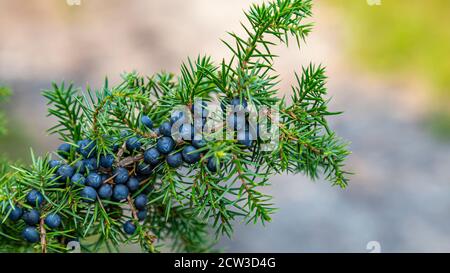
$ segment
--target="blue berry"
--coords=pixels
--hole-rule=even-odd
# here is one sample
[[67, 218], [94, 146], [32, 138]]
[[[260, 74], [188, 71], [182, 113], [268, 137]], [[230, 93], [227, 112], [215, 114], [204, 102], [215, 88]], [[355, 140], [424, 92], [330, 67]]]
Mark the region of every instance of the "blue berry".
[[58, 176], [60, 176], [60, 180], [65, 182], [73, 176], [75, 171], [73, 167], [69, 165], [62, 165], [62, 166], [58, 168], [57, 173]]
[[135, 233], [136, 229], [136, 227], [134, 223], [130, 220], [126, 222], [125, 222], [123, 226], [123, 230], [129, 235], [133, 235]]
[[140, 221], [142, 221], [146, 219], [148, 212], [145, 208], [144, 210], [140, 210], [137, 212], [137, 216]]
[[77, 151], [85, 158], [91, 158], [95, 156], [96, 152], [96, 146], [95, 142], [88, 139], [83, 140], [79, 141], [78, 141], [77, 145], [78, 147]]
[[141, 146], [141, 143], [138, 137], [131, 137], [126, 141], [126, 145], [127, 151], [132, 152], [140, 150]]
[[98, 169], [98, 163], [96, 158], [92, 158], [84, 160], [84, 163], [83, 163], [86, 169], [90, 172], [94, 171]]
[[166, 161], [169, 166], [173, 168], [177, 168], [181, 166], [183, 163], [183, 161], [182, 154], [178, 152], [178, 153], [171, 154], [167, 156]]
[[21, 207], [15, 206], [11, 207], [10, 204], [7, 209], [7, 211], [10, 211], [9, 218], [11, 221], [15, 221], [19, 220], [22, 216], [23, 215], [23, 211]]
[[71, 178], [71, 182], [73, 185], [77, 185], [82, 186], [86, 184], [86, 179], [82, 174], [78, 173], [74, 174]]
[[140, 185], [140, 184], [139, 180], [135, 177], [130, 177], [127, 183], [127, 187], [129, 188], [130, 192], [134, 192], [138, 190]]
[[129, 174], [127, 169], [120, 167], [116, 169], [114, 173], [115, 177], [114, 180], [116, 184], [124, 184], [128, 181], [129, 177]]
[[23, 219], [27, 225], [32, 226], [33, 226], [39, 223], [40, 219], [40, 213], [35, 209], [30, 209], [32, 210], [25, 211], [23, 214]]
[[241, 101], [240, 97], [236, 97], [232, 99], [230, 105], [231, 103], [231, 106], [235, 108], [235, 109], [239, 111], [247, 108], [248, 106], [247, 100], [243, 98]]
[[27, 203], [31, 206], [40, 206], [44, 200], [44, 198], [42, 194], [38, 191], [33, 189], [28, 193], [26, 197]]
[[167, 137], [171, 137], [172, 133], [171, 131], [172, 129], [172, 124], [169, 122], [165, 122], [160, 125], [159, 130], [160, 134]]
[[114, 155], [109, 154], [107, 155], [102, 155], [99, 162], [101, 167], [108, 169], [112, 167], [113, 164], [115, 159]]
[[136, 172], [141, 175], [151, 175], [153, 170], [151, 166], [147, 164], [142, 162], [137, 165]]
[[151, 118], [145, 115], [144, 114], [141, 118], [141, 120], [142, 124], [146, 126], [147, 128], [152, 129], [153, 127], [153, 123], [151, 119], [149, 119]]
[[97, 193], [95, 189], [89, 186], [85, 186], [80, 193], [80, 195], [84, 200], [85, 202], [89, 203], [93, 203], [97, 198]]
[[106, 174], [101, 174], [102, 183], [103, 182], [104, 182], [112, 177], [110, 176], [112, 175]]
[[125, 138], [129, 136], [131, 136], [131, 132], [128, 130], [121, 130], [120, 132], [120, 136], [121, 138]]
[[200, 159], [200, 154], [194, 146], [190, 146], [190, 145], [184, 148], [182, 152], [182, 156], [185, 162], [191, 164], [198, 162]]
[[99, 188], [98, 193], [99, 197], [103, 199], [110, 199], [112, 197], [113, 193], [113, 187], [109, 184], [104, 184]]
[[86, 171], [85, 161], [84, 160], [80, 160], [76, 162], [75, 162], [73, 166], [73, 167], [75, 171], [76, 172], [80, 172], [78, 173], [84, 174]]
[[112, 146], [112, 151], [113, 153], [117, 153], [119, 150], [121, 146], [119, 143], [114, 143]]
[[52, 169], [60, 166], [61, 164], [62, 163], [58, 160], [50, 160], [49, 163], [49, 167]]
[[34, 227], [27, 227], [23, 230], [22, 234], [23, 238], [30, 243], [37, 243], [40, 239], [40, 235], [36, 228]]
[[64, 158], [67, 159], [70, 154], [71, 149], [71, 145], [67, 143], [64, 143], [60, 145], [57, 150], [58, 155], [59, 155]]
[[136, 208], [140, 210], [145, 209], [145, 208], [147, 205], [148, 199], [147, 195], [143, 194], [139, 194], [135, 199], [134, 203]]
[[194, 133], [194, 129], [192, 125], [190, 124], [184, 123], [186, 124], [182, 124], [179, 129], [180, 135], [183, 140], [192, 140]]
[[87, 176], [86, 181], [86, 183], [87, 185], [96, 189], [100, 187], [102, 184], [102, 176], [97, 173], [91, 173]]
[[184, 111], [177, 110], [173, 112], [172, 113], [170, 119], [170, 120], [172, 123], [173, 124], [177, 122], [177, 121], [183, 123], [185, 122], [186, 118], [186, 113], [185, 115]]
[[197, 148], [199, 149], [205, 147], [207, 144], [206, 140], [200, 135], [195, 135], [193, 140], [192, 141], [192, 145]]
[[155, 148], [151, 148], [147, 150], [146, 150], [144, 154], [144, 160], [147, 164], [156, 165], [159, 163], [161, 155], [157, 149]]
[[250, 148], [252, 146], [253, 142], [253, 135], [248, 131], [239, 131], [237, 135], [238, 143], [247, 147], [248, 148]]
[[128, 197], [129, 193], [128, 187], [124, 185], [120, 184], [118, 185], [116, 185], [113, 190], [113, 198], [118, 201], [120, 201], [124, 200]]
[[170, 137], [163, 137], [159, 139], [158, 138], [157, 145], [158, 146], [156, 146], [159, 152], [163, 154], [169, 154], [174, 149], [175, 145], [175, 144], [174, 140]]
[[58, 214], [54, 213], [48, 215], [47, 216], [44, 221], [47, 226], [53, 229], [58, 228], [61, 224], [61, 218]]
[[213, 173], [217, 172], [217, 163], [215, 158], [209, 158], [207, 163], [207, 167], [209, 171]]

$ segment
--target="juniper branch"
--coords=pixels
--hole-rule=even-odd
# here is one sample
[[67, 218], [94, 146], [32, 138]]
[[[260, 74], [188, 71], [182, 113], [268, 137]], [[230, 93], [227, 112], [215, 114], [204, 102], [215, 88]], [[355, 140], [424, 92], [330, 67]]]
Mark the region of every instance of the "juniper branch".
[[[176, 251], [207, 251], [211, 246], [208, 229], [212, 228], [218, 238], [223, 235], [231, 236], [235, 219], [242, 219], [249, 223], [268, 223], [276, 209], [270, 196], [262, 193], [262, 189], [271, 185], [269, 177], [285, 172], [294, 174], [303, 173], [314, 179], [322, 176], [336, 186], [347, 187], [349, 173], [343, 169], [347, 151], [345, 142], [338, 138], [327, 123], [327, 116], [341, 114], [328, 110], [325, 68], [311, 65], [296, 76], [297, 84], [293, 88], [289, 103], [277, 97], [279, 80], [273, 68], [275, 56], [270, 49], [280, 43], [287, 45], [293, 37], [299, 46], [311, 30], [312, 24], [306, 21], [311, 17], [312, 0], [273, 0], [265, 4], [255, 5], [246, 13], [247, 23], [243, 24], [246, 36], [230, 33], [233, 43], [223, 41], [232, 53], [231, 60], [222, 60], [218, 66], [207, 56], [190, 59], [183, 63], [178, 78], [169, 72], [144, 77], [135, 72], [122, 75], [123, 82], [111, 87], [107, 79], [100, 90], [88, 89], [84, 92], [61, 84], [43, 92], [49, 103], [49, 114], [59, 121], [49, 132], [59, 134], [61, 140], [69, 144], [58, 149], [59, 165], [55, 166], [50, 156], [38, 157], [32, 156], [32, 166], [19, 166], [1, 176], [0, 195], [3, 220], [0, 226], [0, 238], [15, 247], [27, 246], [20, 237], [25, 224], [9, 216], [17, 213], [16, 207], [31, 210], [35, 204], [29, 202], [30, 188], [38, 192], [44, 197], [39, 209], [43, 218], [53, 212], [61, 215], [62, 223], [57, 229], [46, 229], [41, 220], [41, 240], [40, 247], [51, 252], [69, 251], [63, 243], [68, 240], [79, 239], [85, 251], [116, 250], [122, 243], [138, 243], [144, 251], [158, 252], [158, 243], [169, 240]], [[187, 135], [196, 132], [197, 120], [204, 127], [213, 129], [201, 131], [203, 144], [194, 143], [195, 139], [186, 138], [182, 127], [173, 131], [178, 122], [187, 127]], [[78, 185], [73, 177], [65, 177], [67, 170], [86, 175], [87, 185]], [[200, 97], [208, 106], [205, 118], [197, 103]], [[262, 114], [267, 117], [267, 125], [260, 122], [262, 117], [253, 115], [261, 109], [266, 109]], [[222, 111], [228, 105], [240, 109], [236, 112]], [[241, 110], [243, 123], [229, 122], [230, 118], [238, 119]], [[129, 185], [132, 177], [138, 179], [138, 185]], [[261, 131], [268, 133], [273, 138], [263, 139]], [[96, 175], [101, 176], [100, 184], [94, 187]], [[147, 158], [148, 153], [157, 151], [157, 157]], [[144, 196], [146, 204], [137, 203]], [[257, 136], [254, 140], [246, 137], [252, 134]], [[25, 236], [29, 242], [34, 238]], [[167, 132], [166, 124], [172, 128]], [[123, 175], [127, 180], [121, 181]]]

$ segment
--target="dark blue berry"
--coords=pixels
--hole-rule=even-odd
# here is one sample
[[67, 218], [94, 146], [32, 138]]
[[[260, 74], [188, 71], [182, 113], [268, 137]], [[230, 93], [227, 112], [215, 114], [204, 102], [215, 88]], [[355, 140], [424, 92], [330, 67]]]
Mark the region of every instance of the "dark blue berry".
[[142, 221], [146, 219], [148, 212], [145, 208], [144, 210], [140, 210], [137, 212], [137, 216], [140, 221]]
[[129, 235], [133, 235], [135, 233], [136, 229], [136, 227], [134, 223], [130, 220], [126, 222], [125, 222], [123, 226], [123, 230]]
[[119, 150], [121, 146], [119, 143], [114, 143], [112, 146], [112, 151], [113, 153], [117, 153]]
[[94, 171], [98, 169], [98, 163], [96, 158], [92, 158], [84, 160], [84, 163], [83, 163], [86, 169], [90, 172]]
[[60, 145], [57, 150], [58, 155], [59, 155], [64, 158], [67, 159], [70, 154], [71, 149], [71, 145], [67, 143], [64, 143]]
[[97, 199], [97, 193], [95, 189], [89, 186], [85, 186], [80, 193], [80, 195], [83, 199], [85, 202], [92, 203]]
[[192, 141], [192, 145], [195, 147], [200, 149], [201, 148], [205, 147], [207, 144], [206, 140], [200, 135], [195, 135], [193, 140]]
[[44, 221], [47, 226], [53, 229], [58, 228], [61, 224], [61, 218], [58, 214], [54, 213], [48, 215], [47, 216]]
[[27, 203], [31, 206], [40, 206], [42, 203], [44, 199], [43, 195], [38, 191], [33, 189], [28, 193], [26, 197]]
[[78, 147], [77, 151], [85, 158], [91, 158], [95, 156], [96, 152], [96, 145], [94, 141], [87, 139], [79, 141], [78, 141], [77, 145]]
[[120, 201], [124, 200], [128, 197], [129, 193], [128, 187], [124, 185], [120, 184], [118, 185], [116, 185], [113, 190], [113, 198], [118, 201]]
[[109, 184], [104, 184], [99, 188], [98, 193], [98, 194], [101, 199], [110, 199], [112, 197], [113, 193], [113, 187]]
[[152, 174], [153, 169], [152, 168], [150, 165], [142, 162], [137, 165], [136, 172], [141, 175], [148, 175]]
[[139, 188], [140, 183], [138, 179], [135, 177], [130, 177], [127, 183], [127, 187], [129, 188], [130, 192], [134, 192], [138, 190]]
[[245, 146], [249, 148], [252, 146], [253, 142], [253, 135], [248, 131], [239, 131], [237, 135], [238, 143]]
[[40, 235], [36, 228], [34, 227], [27, 227], [23, 230], [22, 234], [23, 238], [30, 243], [37, 243], [40, 239]]
[[179, 151], [178, 153], [171, 154], [167, 156], [166, 161], [169, 166], [173, 168], [177, 168], [181, 166], [183, 164], [183, 160], [182, 155]]
[[160, 125], [159, 130], [160, 134], [167, 137], [171, 137], [172, 133], [171, 131], [172, 129], [172, 124], [169, 122], [165, 122]]
[[129, 174], [127, 169], [120, 167], [116, 169], [114, 173], [115, 177], [114, 180], [116, 184], [124, 184], [128, 181], [129, 177]]
[[213, 173], [217, 172], [217, 163], [215, 158], [209, 158], [207, 163], [207, 167], [209, 171]]
[[240, 97], [236, 97], [232, 99], [230, 105], [231, 103], [231, 106], [235, 108], [235, 109], [239, 111], [247, 108], [248, 106], [247, 100], [243, 98], [242, 97], [242, 101]]
[[126, 145], [127, 151], [132, 152], [140, 150], [141, 146], [141, 143], [139, 138], [137, 137], [131, 137], [126, 141]]
[[145, 115], [144, 114], [141, 118], [141, 121], [143, 125], [150, 129], [154, 128], [153, 127], [153, 123], [151, 119], [149, 119], [151, 118]]
[[115, 159], [114, 155], [109, 154], [107, 155], [102, 155], [99, 162], [101, 167], [108, 169], [112, 167], [113, 164]]
[[146, 150], [144, 154], [144, 160], [147, 164], [156, 165], [159, 163], [161, 155], [157, 149], [155, 148], [151, 148], [147, 150]]
[[87, 185], [96, 189], [100, 187], [102, 184], [102, 176], [97, 173], [91, 173], [87, 176], [86, 181], [86, 183]]
[[186, 113], [185, 115], [184, 111], [177, 110], [173, 112], [172, 112], [170, 120], [172, 124], [176, 123], [177, 121], [183, 123], [186, 121]]
[[80, 160], [76, 162], [75, 162], [73, 166], [73, 167], [75, 171], [76, 172], [80, 172], [78, 173], [84, 174], [86, 171], [85, 161], [84, 160]]
[[182, 152], [182, 156], [185, 162], [189, 164], [192, 164], [198, 162], [200, 159], [200, 154], [194, 146], [190, 146], [190, 145], [184, 148]]
[[23, 214], [23, 219], [27, 225], [32, 226], [36, 225], [39, 223], [40, 219], [40, 213], [35, 209], [30, 209], [32, 210], [25, 211]]
[[64, 182], [71, 178], [74, 175], [75, 171], [73, 167], [69, 165], [62, 165], [62, 166], [58, 168], [57, 173], [58, 176], [60, 176], [60, 180]]
[[160, 153], [165, 154], [169, 154], [174, 149], [175, 145], [175, 144], [174, 140], [170, 137], [163, 137], [159, 139], [158, 139], [156, 148], [157, 148]]
[[184, 140], [192, 140], [194, 133], [194, 129], [192, 125], [190, 124], [184, 123], [186, 124], [182, 124], [179, 129], [180, 137]]
[[145, 209], [145, 208], [147, 205], [148, 199], [147, 195], [143, 194], [139, 194], [135, 199], [134, 203], [136, 208], [140, 210]]
[[128, 130], [121, 130], [120, 133], [120, 137], [123, 138], [127, 137], [131, 135], [131, 132]]
[[82, 186], [86, 184], [86, 179], [82, 174], [78, 173], [74, 174], [71, 178], [71, 184], [76, 185]]
[[112, 177], [110, 176], [112, 175], [107, 174], [101, 174], [102, 182], [104, 182]]
[[62, 163], [58, 160], [50, 160], [49, 163], [49, 167], [52, 169], [60, 166], [61, 164]]
[[23, 215], [23, 211], [21, 207], [15, 206], [11, 207], [10, 204], [7, 209], [7, 211], [10, 211], [9, 218], [11, 221], [15, 221], [19, 220], [22, 216]]

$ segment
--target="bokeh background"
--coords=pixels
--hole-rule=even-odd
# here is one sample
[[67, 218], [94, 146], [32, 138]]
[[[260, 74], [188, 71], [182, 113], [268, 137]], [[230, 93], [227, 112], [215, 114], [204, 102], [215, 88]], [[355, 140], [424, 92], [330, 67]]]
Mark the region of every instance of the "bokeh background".
[[[275, 49], [280, 58], [275, 63], [282, 80], [280, 91], [287, 95], [294, 80], [294, 72], [310, 62], [325, 64], [328, 69], [331, 109], [346, 113], [331, 120], [332, 126], [342, 137], [350, 141], [352, 150], [347, 169], [355, 173], [347, 190], [333, 188], [324, 181], [312, 182], [300, 175], [285, 175], [273, 177], [272, 193], [279, 209], [268, 226], [236, 224], [236, 234], [230, 239], [223, 239], [218, 245], [226, 251], [248, 252], [368, 252], [367, 243], [377, 240], [383, 252], [427, 252], [450, 251], [450, 30], [450, 0], [417, 1], [401, 0], [381, 0], [381, 5], [368, 5], [379, 1], [355, 0], [316, 0], [314, 11], [315, 30], [299, 51], [296, 47]], [[46, 102], [39, 93], [49, 87], [52, 81], [72, 81], [79, 86], [99, 87], [106, 75], [113, 82], [119, 82], [121, 72], [135, 70], [147, 75], [162, 70], [177, 72], [182, 61], [200, 54], [210, 54], [217, 60], [230, 55], [218, 38], [226, 38], [225, 31], [240, 31], [239, 21], [244, 19], [243, 12], [254, 0], [81, 0], [81, 6], [69, 6], [65, 0], [0, 0], [0, 84], [14, 89], [9, 102], [0, 104], [8, 119], [8, 134], [0, 138], [0, 153], [15, 161], [28, 162], [30, 146], [39, 154], [55, 149], [59, 143], [55, 137], [47, 135], [46, 130], [55, 121], [46, 117]]]

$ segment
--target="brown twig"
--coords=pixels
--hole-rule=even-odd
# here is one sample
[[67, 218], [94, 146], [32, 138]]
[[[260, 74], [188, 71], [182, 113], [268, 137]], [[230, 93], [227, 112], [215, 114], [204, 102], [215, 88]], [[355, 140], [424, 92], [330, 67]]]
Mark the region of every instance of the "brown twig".
[[[127, 199], [128, 203], [132, 213], [132, 215], [135, 221], [137, 222], [139, 221], [137, 211], [135, 207], [134, 206], [133, 201], [130, 195], [129, 195]], [[148, 231], [144, 231], [144, 237], [148, 240], [150, 244], [152, 249], [154, 250], [153, 245], [154, 242], [156, 241], [157, 237], [148, 233]]]
[[43, 253], [47, 253], [47, 247], [46, 232], [44, 224], [44, 218], [41, 218], [40, 221], [40, 225], [41, 243], [41, 252]]

